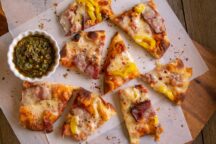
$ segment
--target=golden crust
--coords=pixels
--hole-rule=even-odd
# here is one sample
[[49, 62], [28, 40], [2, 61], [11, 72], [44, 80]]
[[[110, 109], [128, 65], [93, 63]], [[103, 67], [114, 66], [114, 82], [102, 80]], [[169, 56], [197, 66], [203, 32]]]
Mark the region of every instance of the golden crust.
[[[116, 113], [114, 107], [110, 104], [104, 101], [101, 97], [82, 88], [75, 90], [73, 96], [74, 94], [75, 99], [70, 112], [66, 118], [66, 122], [65, 122], [62, 130], [62, 134], [65, 136], [70, 136], [75, 140], [77, 141], [86, 140], [89, 135], [90, 135], [98, 128], [112, 117]], [[74, 118], [79, 119], [75, 122], [72, 122]]]
[[[160, 93], [162, 93], [167, 96], [170, 100], [177, 104], [181, 104], [184, 100], [185, 98], [185, 94], [189, 86], [189, 79], [192, 75], [192, 68], [185, 67], [183, 61], [180, 59], [176, 59], [165, 65], [159, 65], [152, 71], [143, 75], [141, 75], [141, 78], [146, 82], [154, 89]], [[169, 88], [166, 90], [170, 92], [164, 92], [163, 90], [161, 91], [160, 89], [164, 89], [159, 85], [162, 85]], [[159, 87], [161, 88], [158, 89], [158, 86]]]
[[[39, 131], [51, 132], [53, 123], [56, 121], [63, 111], [66, 105], [72, 94], [72, 92], [74, 88], [72, 87], [59, 84], [41, 83], [36, 83], [25, 82], [23, 83], [22, 100], [21, 105], [19, 109], [20, 116], [19, 117], [20, 124], [24, 127], [32, 130]], [[49, 107], [45, 107], [48, 105], [55, 107], [53, 108]]]
[[[113, 37], [109, 47], [107, 57], [106, 57], [103, 69], [105, 74], [104, 79], [104, 92], [107, 93], [111, 91], [112, 91], [130, 80], [131, 80], [139, 76], [139, 71], [137, 67], [133, 72], [132, 72], [127, 75], [127, 78], [123, 78], [118, 76], [116, 76], [112, 74], [107, 70], [109, 66], [112, 62], [112, 60], [119, 56], [120, 55], [124, 52], [127, 52], [127, 49], [125, 44], [122, 38], [119, 33], [116, 33]], [[126, 65], [125, 63], [124, 65]]]
[[[159, 141], [160, 135], [163, 131], [163, 130], [158, 121], [157, 115], [156, 114], [152, 107], [151, 102], [148, 98], [147, 95], [147, 89], [142, 85], [135, 85], [137, 86], [130, 87], [119, 91], [120, 103], [121, 109], [126, 126], [127, 127], [130, 139], [130, 143], [135, 144], [139, 144], [139, 138], [146, 135], [152, 135], [156, 138], [154, 139]], [[137, 116], [134, 117], [134, 114], [137, 114]], [[135, 113], [133, 113], [134, 108], [135, 109]]]
[[[143, 18], [142, 13], [137, 13], [135, 10], [135, 8], [139, 5], [135, 5], [131, 10], [126, 11], [118, 16], [113, 16], [111, 19], [111, 21], [124, 30], [136, 43], [142, 47], [149, 53], [154, 57], [157, 58], [157, 59], [162, 57], [170, 45], [165, 28], [164, 29], [163, 31], [156, 33], [153, 28], [149, 21]], [[150, 49], [145, 47], [141, 44], [136, 41], [135, 39], [136, 35], [140, 35], [141, 33], [147, 35], [151, 35], [151, 36], [155, 41], [156, 43], [154, 47]], [[145, 5], [146, 6], [151, 7], [155, 14], [155, 17], [159, 17], [163, 20], [161, 20], [161, 24], [164, 25], [164, 21], [160, 16], [160, 15], [157, 10], [157, 8], [154, 2], [155, 1], [149, 1], [148, 3], [144, 3]], [[140, 26], [136, 25], [136, 23], [134, 23], [133, 22], [135, 18], [137, 23], [138, 20], [140, 24]], [[128, 21], [128, 24], [125, 23], [125, 21]], [[146, 28], [143, 30], [144, 26]], [[124, 19], [124, 23], [123, 21]]]

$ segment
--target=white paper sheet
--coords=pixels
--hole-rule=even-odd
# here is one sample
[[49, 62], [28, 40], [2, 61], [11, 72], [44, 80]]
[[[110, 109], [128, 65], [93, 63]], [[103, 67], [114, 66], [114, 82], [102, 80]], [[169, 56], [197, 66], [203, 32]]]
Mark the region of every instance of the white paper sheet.
[[[21, 87], [21, 81], [14, 77], [12, 73], [8, 69], [6, 56], [7, 48], [12, 38], [9, 34], [0, 39], [0, 46], [1, 62], [3, 66], [0, 70], [0, 78], [5, 77], [5, 81], [1, 81], [0, 90], [0, 98], [3, 99], [0, 103], [3, 110], [13, 129], [22, 143], [28, 143], [33, 144], [44, 143], [47, 141], [52, 144], [57, 144], [61, 143], [63, 144], [76, 143], [69, 138], [62, 138], [60, 129], [64, 119], [64, 115], [55, 123], [54, 132], [46, 135], [42, 133], [34, 132], [21, 128], [18, 123], [18, 117], [17, 115], [20, 95]], [[156, 0], [160, 12], [165, 20], [169, 37], [173, 46], [169, 48], [166, 54], [160, 61], [163, 63], [167, 63], [173, 58], [178, 57], [182, 58], [187, 65], [192, 67], [194, 71], [193, 74], [193, 78], [197, 77], [206, 72], [207, 71], [207, 67], [194, 46], [192, 42], [176, 17], [165, 0]], [[165, 131], [161, 136], [161, 141], [157, 143], [165, 144], [169, 144], [177, 143], [181, 144], [189, 141], [192, 139], [183, 114], [181, 108], [173, 105], [165, 98], [150, 90], [149, 95], [155, 108], [156, 109], [161, 109], [158, 111], [159, 119]], [[72, 0], [64, 0], [55, 9], [51, 8], [37, 16], [10, 31], [13, 37], [22, 32], [31, 29], [38, 29], [38, 25], [42, 23], [44, 24], [44, 29], [55, 37], [61, 47], [69, 37], [65, 37], [62, 29], [57, 21], [54, 11], [58, 13], [63, 11]], [[118, 101], [114, 92], [103, 97], [110, 102], [116, 107], [118, 114], [105, 124], [94, 134], [88, 139], [89, 143], [118, 143], [119, 140], [122, 143], [128, 143], [127, 133], [124, 127], [121, 129], [121, 123], [122, 121]], [[146, 72], [154, 68], [155, 60], [150, 57], [143, 49], [136, 45], [127, 38], [123, 32], [114, 26], [110, 27], [110, 23], [104, 22], [94, 27], [87, 30], [89, 31], [102, 29], [106, 30], [107, 35], [107, 39], [103, 54], [104, 57], [106, 54], [106, 49], [108, 46], [111, 38], [116, 31], [120, 31], [126, 42], [129, 48], [129, 51], [133, 57], [141, 72]], [[94, 85], [100, 85], [101, 81], [91, 80], [82, 75], [77, 74], [73, 72], [68, 73], [64, 67], [60, 66], [52, 77], [48, 79], [45, 79], [46, 81], [57, 82], [79, 86], [81, 86], [92, 91], [98, 92]], [[122, 11], [131, 7], [141, 0], [117, 0], [113, 2], [113, 8], [116, 13], [120, 13]], [[141, 139], [141, 143], [155, 143], [152, 137], [148, 136]], [[133, 80], [119, 89], [136, 84], [141, 82], [137, 80]], [[67, 78], [62, 77], [66, 72], [68, 74]], [[13, 93], [14, 97], [10, 97]], [[35, 136], [37, 140], [33, 140]], [[107, 140], [107, 135], [110, 140]], [[116, 139], [111, 137], [116, 136]]]

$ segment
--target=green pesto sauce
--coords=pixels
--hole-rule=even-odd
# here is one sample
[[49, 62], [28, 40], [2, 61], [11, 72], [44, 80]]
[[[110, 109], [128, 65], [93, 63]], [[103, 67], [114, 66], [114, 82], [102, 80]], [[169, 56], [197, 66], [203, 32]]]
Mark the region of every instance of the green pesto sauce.
[[48, 39], [43, 36], [39, 35], [32, 35], [34, 36], [30, 36], [26, 37], [19, 41], [15, 48], [14, 54], [13, 61], [14, 62], [16, 67], [20, 73], [21, 73], [25, 76], [32, 78], [39, 78], [48, 73], [54, 63], [55, 57], [55, 50], [52, 44]]

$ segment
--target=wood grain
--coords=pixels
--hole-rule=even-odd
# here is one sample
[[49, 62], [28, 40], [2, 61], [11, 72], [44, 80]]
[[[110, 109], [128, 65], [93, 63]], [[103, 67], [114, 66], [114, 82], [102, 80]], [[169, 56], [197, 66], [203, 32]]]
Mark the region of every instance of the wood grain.
[[174, 11], [176, 15], [179, 19], [182, 25], [186, 28], [186, 25], [184, 15], [184, 11], [182, 3], [182, 0], [167, 0], [169, 4]]
[[216, 79], [215, 75], [216, 71], [216, 55], [214, 52], [208, 51], [202, 47], [202, 46], [195, 42], [195, 44], [197, 47], [208, 66], [210, 70], [204, 75], [198, 78], [193, 81], [192, 82], [189, 89], [187, 93], [187, 97], [185, 101], [182, 106], [184, 113], [193, 137], [197, 137], [199, 133], [210, 118], [214, 113], [216, 109], [216, 84], [215, 86]]
[[11, 128], [4, 115], [2, 111], [0, 109], [0, 144], [20, 144], [16, 136]]
[[203, 131], [203, 138], [204, 144], [215, 144], [216, 140], [216, 134], [215, 136], [216, 132], [216, 122], [215, 124], [216, 120], [216, 114], [213, 114], [215, 115], [211, 118], [206, 126]]
[[216, 51], [216, 9], [215, 11], [216, 5], [216, 1], [214, 0], [182, 0], [183, 2], [184, 11], [185, 15], [186, 24], [188, 32], [192, 38], [193, 39], [197, 41], [203, 45]]

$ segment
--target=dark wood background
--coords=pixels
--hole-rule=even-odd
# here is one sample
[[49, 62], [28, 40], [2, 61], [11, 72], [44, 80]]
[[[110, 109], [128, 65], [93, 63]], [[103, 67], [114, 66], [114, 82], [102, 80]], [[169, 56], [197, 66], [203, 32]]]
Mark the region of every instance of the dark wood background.
[[[215, 101], [216, 93], [216, 55], [214, 51], [216, 51], [216, 0], [168, 0], [169, 3], [185, 28], [191, 37], [191, 38], [209, 49], [204, 49], [200, 44], [195, 43], [198, 49], [208, 65], [211, 70], [203, 76], [193, 81], [189, 90], [189, 96], [193, 97], [197, 95], [205, 95], [211, 97], [209, 101]], [[215, 109], [205, 114], [205, 111], [197, 111], [197, 113], [193, 113], [193, 111], [189, 111], [188, 105], [193, 103], [188, 100], [182, 105], [187, 122], [189, 123], [189, 127], [192, 133], [193, 137], [196, 137], [199, 132], [202, 128], [204, 124], [208, 121], [205, 127], [200, 133], [193, 143], [196, 144], [216, 144], [216, 114], [212, 115], [214, 113]], [[19, 143], [2, 112], [0, 110], [0, 144], [17, 144]], [[0, 8], [0, 35], [2, 35], [7, 32], [8, 32], [6, 20], [4, 16], [3, 12]], [[207, 102], [203, 104], [204, 105], [203, 110], [206, 106], [206, 109], [216, 107], [208, 106]], [[202, 102], [200, 102], [197, 107], [201, 107], [202, 108]], [[197, 117], [201, 121], [193, 120]], [[193, 101], [196, 97], [192, 99]], [[210, 116], [212, 116], [209, 121]], [[194, 107], [197, 105], [193, 105]], [[199, 100], [202, 101], [203, 99]]]

